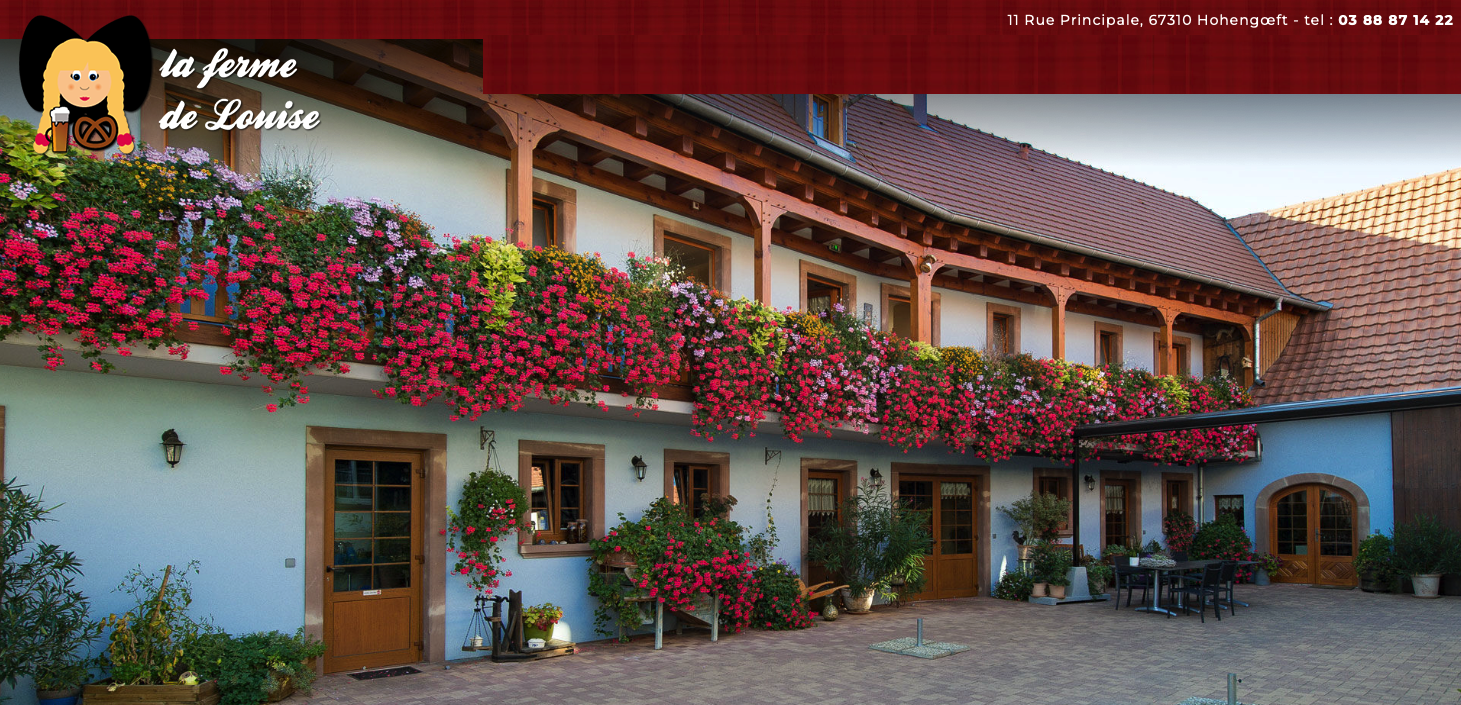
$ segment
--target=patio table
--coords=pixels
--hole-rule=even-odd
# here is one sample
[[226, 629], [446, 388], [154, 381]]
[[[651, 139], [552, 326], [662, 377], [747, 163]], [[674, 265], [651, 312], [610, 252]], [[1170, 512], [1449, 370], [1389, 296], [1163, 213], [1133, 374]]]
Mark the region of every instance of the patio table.
[[1160, 567], [1148, 566], [1136, 566], [1142, 569], [1151, 571], [1153, 580], [1151, 604], [1137, 607], [1136, 611], [1173, 615], [1177, 613], [1161, 608], [1159, 602], [1161, 578], [1161, 573], [1201, 569], [1211, 564], [1220, 563], [1220, 560], [1190, 560], [1186, 561], [1178, 561], [1173, 565]]

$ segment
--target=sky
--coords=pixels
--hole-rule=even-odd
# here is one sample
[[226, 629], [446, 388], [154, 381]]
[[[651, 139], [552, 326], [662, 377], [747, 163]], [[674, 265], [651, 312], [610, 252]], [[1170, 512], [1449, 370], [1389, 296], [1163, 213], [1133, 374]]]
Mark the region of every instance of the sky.
[[[1339, 95], [929, 95], [929, 113], [1192, 198], [1225, 217], [1234, 217], [1461, 167], [1461, 95], [1343, 96]], [[900, 103], [912, 103], [912, 95], [883, 95]]]

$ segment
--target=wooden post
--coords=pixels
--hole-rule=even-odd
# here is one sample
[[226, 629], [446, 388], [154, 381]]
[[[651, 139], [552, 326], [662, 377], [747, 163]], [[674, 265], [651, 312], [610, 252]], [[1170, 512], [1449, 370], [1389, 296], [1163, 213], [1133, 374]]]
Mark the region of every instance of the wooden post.
[[931, 255], [918, 253], [907, 255], [911, 263], [911, 273], [909, 281], [911, 324], [911, 335], [915, 341], [932, 344], [932, 298], [931, 285], [933, 277], [941, 264]]
[[1052, 358], [1058, 360], [1065, 360], [1066, 326], [1065, 316], [1066, 312], [1066, 305], [1073, 291], [1067, 288], [1055, 286], [1048, 286], [1049, 291], [1054, 301], [1052, 309]]
[[755, 231], [753, 235], [755, 239], [754, 247], [755, 267], [755, 299], [768, 307], [772, 305], [771, 293], [771, 256], [770, 251], [773, 227], [777, 219], [786, 212], [785, 208], [757, 198], [747, 197], [746, 201], [748, 213], [751, 217]]
[[507, 222], [507, 241], [515, 243], [531, 243], [532, 236], [533, 172], [533, 152], [544, 136], [558, 130], [553, 126], [525, 115], [488, 103], [487, 108], [494, 114], [507, 137], [511, 151], [508, 179]]
[[1158, 375], [1171, 375], [1176, 374], [1177, 370], [1173, 332], [1173, 326], [1178, 313], [1175, 309], [1158, 309], [1163, 321], [1159, 334], [1158, 358], [1156, 365]]

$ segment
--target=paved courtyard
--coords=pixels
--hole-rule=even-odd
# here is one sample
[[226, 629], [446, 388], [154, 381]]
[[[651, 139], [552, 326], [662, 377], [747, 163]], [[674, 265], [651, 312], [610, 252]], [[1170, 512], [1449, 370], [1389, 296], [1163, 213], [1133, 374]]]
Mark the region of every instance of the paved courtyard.
[[[320, 679], [310, 702], [374, 705], [425, 703], [978, 703], [991, 705], [1092, 704], [1175, 704], [1191, 696], [1225, 698], [1227, 672], [1240, 674], [1240, 701], [1265, 705], [1348, 705], [1461, 703], [1461, 598], [1428, 599], [1284, 585], [1264, 587], [1239, 586], [1239, 598], [1253, 603], [1233, 617], [1201, 624], [1196, 616], [1167, 618], [1100, 603], [1048, 607], [978, 598], [921, 603], [897, 609], [880, 608], [869, 616], [849, 616], [799, 632], [751, 632], [729, 635], [713, 645], [702, 630], [667, 638], [664, 651], [652, 651], [652, 636], [624, 645], [590, 642], [579, 655], [530, 663], [496, 664], [487, 661], [423, 666], [423, 674], [364, 682], [337, 675]], [[925, 618], [925, 640], [964, 643], [972, 650], [934, 661], [868, 650], [873, 643], [913, 634], [917, 617]]]

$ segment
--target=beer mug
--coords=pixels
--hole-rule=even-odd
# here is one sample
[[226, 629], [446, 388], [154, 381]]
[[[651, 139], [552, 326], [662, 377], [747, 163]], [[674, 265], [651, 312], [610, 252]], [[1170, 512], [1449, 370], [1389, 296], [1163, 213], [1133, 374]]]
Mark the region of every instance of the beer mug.
[[68, 147], [70, 117], [68, 108], [60, 106], [51, 110], [52, 127], [46, 131], [46, 137], [50, 140], [52, 152], [63, 153], [67, 151]]

